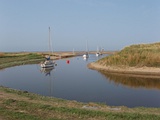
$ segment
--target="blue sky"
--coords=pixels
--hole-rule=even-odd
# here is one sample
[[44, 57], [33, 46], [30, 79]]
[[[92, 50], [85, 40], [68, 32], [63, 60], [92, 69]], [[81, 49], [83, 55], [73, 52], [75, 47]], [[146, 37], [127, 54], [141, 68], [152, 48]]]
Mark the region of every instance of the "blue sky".
[[17, 51], [44, 51], [48, 50], [48, 27], [51, 26], [51, 38], [54, 51], [72, 51], [73, 49], [78, 51], [86, 49], [86, 41], [88, 41], [88, 46], [89, 50], [96, 50], [97, 46], [102, 47], [106, 50], [120, 50], [125, 47], [133, 44], [150, 43], [159, 42], [160, 38], [160, 0], [0, 0], [0, 51], [6, 52]]

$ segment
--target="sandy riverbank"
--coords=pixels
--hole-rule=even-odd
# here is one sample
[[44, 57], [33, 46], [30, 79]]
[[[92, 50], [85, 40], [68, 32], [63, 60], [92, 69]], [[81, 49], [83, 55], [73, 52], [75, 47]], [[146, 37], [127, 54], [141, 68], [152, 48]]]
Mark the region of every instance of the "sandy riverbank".
[[156, 78], [160, 78], [160, 68], [150, 67], [138, 67], [140, 68], [136, 67], [129, 67], [123, 66], [125, 67], [113, 66], [103, 66], [97, 63], [93, 62], [89, 64], [88, 63], [88, 68], [96, 70], [102, 70], [106, 71], [110, 73], [115, 73], [128, 75], [133, 76], [145, 77], [149, 77], [154, 78], [152, 77]]

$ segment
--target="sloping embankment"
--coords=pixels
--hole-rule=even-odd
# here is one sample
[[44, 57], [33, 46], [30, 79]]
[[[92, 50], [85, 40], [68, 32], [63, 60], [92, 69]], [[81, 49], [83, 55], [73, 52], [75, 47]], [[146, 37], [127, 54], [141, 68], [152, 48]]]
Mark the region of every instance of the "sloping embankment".
[[144, 77], [160, 77], [160, 42], [157, 43], [133, 45], [126, 47], [119, 52], [101, 59], [96, 62], [92, 63], [91, 63], [87, 66], [92, 69], [100, 70], [104, 70], [111, 73], [117, 73], [135, 75], [140, 75]]
[[88, 63], [88, 68], [96, 70], [102, 70], [106, 71], [110, 73], [114, 73], [125, 74], [133, 76], [134, 74], [134, 76], [149, 77], [155, 78], [156, 76], [156, 78], [159, 77], [160, 79], [160, 68], [150, 67], [139, 67], [141, 68], [135, 67], [127, 67], [111, 66], [104, 66], [94, 62], [89, 64]]

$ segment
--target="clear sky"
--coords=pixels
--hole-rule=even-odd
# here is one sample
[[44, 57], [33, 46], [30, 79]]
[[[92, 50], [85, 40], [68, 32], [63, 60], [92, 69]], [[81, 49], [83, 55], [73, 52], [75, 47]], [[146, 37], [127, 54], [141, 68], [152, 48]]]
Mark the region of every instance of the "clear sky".
[[86, 41], [88, 41], [88, 46], [89, 50], [96, 50], [97, 46], [102, 47], [106, 50], [120, 50], [125, 47], [133, 44], [150, 43], [159, 42], [160, 38], [160, 0], [0, 0], [0, 51], [4, 52], [19, 51], [44, 51], [48, 50], [48, 27], [51, 26], [51, 38], [54, 51], [72, 51], [74, 47], [74, 51], [85, 50], [86, 48]]

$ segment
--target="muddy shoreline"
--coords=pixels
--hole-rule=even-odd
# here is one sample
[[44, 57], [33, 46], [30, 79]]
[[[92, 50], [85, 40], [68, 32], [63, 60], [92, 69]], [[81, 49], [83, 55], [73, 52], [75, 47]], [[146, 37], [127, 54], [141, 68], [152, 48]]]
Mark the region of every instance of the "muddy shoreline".
[[135, 67], [126, 67], [110, 66], [103, 66], [97, 63], [93, 62], [91, 63], [90, 63], [87, 65], [89, 69], [91, 69], [101, 71], [105, 71], [109, 73], [128, 75], [130, 76], [141, 77], [160, 78], [160, 68], [150, 67], [143, 67], [139, 68]]

